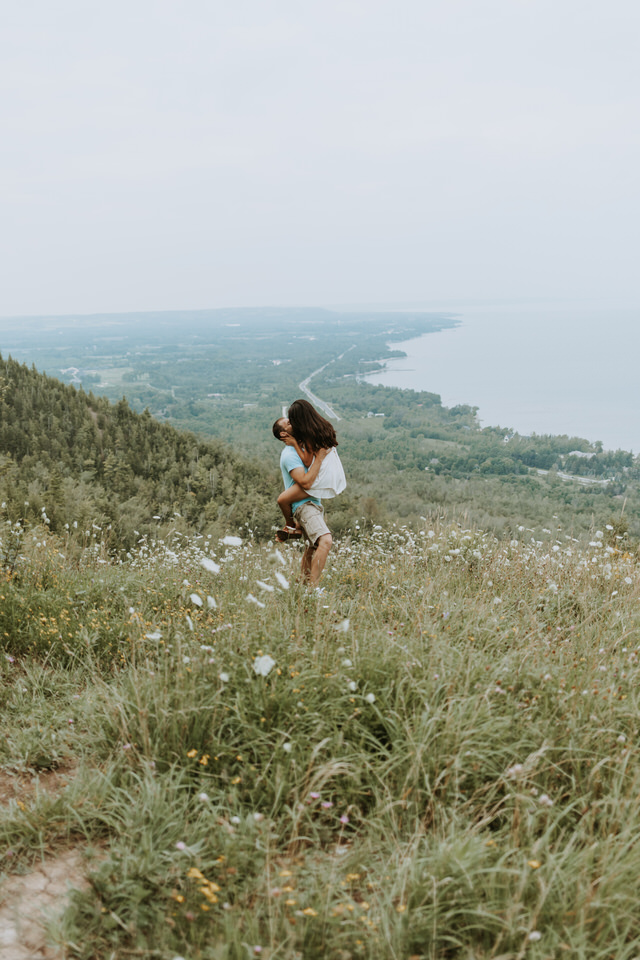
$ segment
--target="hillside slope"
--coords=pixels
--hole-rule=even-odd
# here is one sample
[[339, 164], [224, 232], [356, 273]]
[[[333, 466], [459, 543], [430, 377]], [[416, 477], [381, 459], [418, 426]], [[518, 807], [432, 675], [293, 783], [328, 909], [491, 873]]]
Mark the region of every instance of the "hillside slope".
[[8, 518], [32, 521], [46, 515], [52, 532], [62, 532], [67, 528], [83, 530], [92, 523], [111, 528], [111, 546], [128, 549], [142, 533], [162, 532], [165, 527], [220, 531], [247, 525], [264, 534], [269, 530], [269, 517], [276, 519], [273, 507], [275, 471], [264, 472], [259, 464], [235, 455], [223, 441], [205, 440], [152, 419], [149, 413], [134, 414], [124, 398], [116, 404], [83, 392], [11, 360], [0, 359], [0, 495]]

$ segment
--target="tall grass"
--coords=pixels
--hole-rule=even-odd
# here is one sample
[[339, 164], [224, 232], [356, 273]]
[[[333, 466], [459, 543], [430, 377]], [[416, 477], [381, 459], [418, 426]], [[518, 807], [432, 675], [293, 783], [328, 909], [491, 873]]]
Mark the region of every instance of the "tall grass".
[[78, 842], [103, 849], [87, 892], [78, 893], [56, 931], [69, 957], [308, 958], [488, 958], [525, 957], [629, 958], [640, 955], [637, 897], [640, 774], [638, 763], [638, 559], [612, 531], [594, 531], [590, 542], [577, 543], [558, 530], [521, 531], [521, 541], [501, 542], [478, 531], [426, 520], [423, 530], [373, 528], [342, 541], [332, 553], [320, 596], [297, 584], [298, 549], [186, 539], [171, 544], [143, 542], [124, 564], [108, 563], [96, 548], [69, 565], [62, 543], [37, 538], [5, 576], [2, 763], [6, 768], [40, 770], [73, 763], [76, 775], [55, 798], [42, 791], [4, 808], [0, 822], [5, 872], [59, 844]]

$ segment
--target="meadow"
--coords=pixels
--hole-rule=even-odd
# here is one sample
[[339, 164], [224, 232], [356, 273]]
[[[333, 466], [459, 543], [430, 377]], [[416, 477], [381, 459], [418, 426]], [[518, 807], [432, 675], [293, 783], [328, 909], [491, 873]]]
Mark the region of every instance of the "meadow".
[[96, 527], [53, 535], [46, 523], [2, 522], [0, 772], [24, 788], [0, 808], [0, 869], [5, 883], [43, 859], [74, 850], [84, 857], [86, 880], [48, 931], [64, 956], [81, 960], [136, 957], [194, 960], [400, 958], [469, 960], [558, 957], [627, 960], [640, 956], [637, 880], [640, 864], [640, 774], [638, 763], [639, 558], [636, 547], [611, 523], [581, 539], [554, 525], [519, 529], [510, 541], [435, 515], [412, 526], [358, 524], [333, 547], [320, 594], [298, 584], [299, 547], [256, 542], [250, 537], [177, 534], [169, 541], [145, 536], [120, 560], [109, 554]]

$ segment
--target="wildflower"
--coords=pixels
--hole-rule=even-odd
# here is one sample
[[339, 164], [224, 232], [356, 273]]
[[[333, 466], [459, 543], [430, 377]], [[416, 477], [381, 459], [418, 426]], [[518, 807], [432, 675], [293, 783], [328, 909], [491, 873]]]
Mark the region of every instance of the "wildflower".
[[198, 607], [202, 607], [203, 603], [202, 598], [196, 593], [190, 593], [190, 599], [193, 604]]
[[265, 604], [257, 599], [253, 594], [249, 593], [246, 598], [247, 602], [251, 602], [260, 608], [264, 608]]
[[239, 825], [241, 821], [239, 817], [234, 815], [230, 818], [230, 822], [234, 825]]
[[200, 565], [208, 571], [215, 574], [219, 573], [220, 569], [219, 565], [209, 558], [203, 557], [200, 561]]
[[624, 580], [625, 584], [629, 585], [633, 582], [631, 577], [627, 576]]
[[310, 792], [309, 796], [310, 796], [311, 799], [319, 799], [320, 795], [320, 793], [318, 792]]
[[[283, 589], [289, 589], [289, 583], [287, 579], [283, 575], [280, 571], [274, 571], [274, 574], [278, 582]], [[280, 557], [280, 555], [278, 552], [277, 556]]]
[[553, 800], [546, 794], [542, 794], [539, 799], [540, 804], [544, 806], [549, 807], [553, 806]]
[[123, 745], [122, 749], [124, 750], [128, 750], [132, 749], [132, 745], [131, 743], [127, 743]]
[[187, 872], [187, 877], [191, 879], [195, 879], [204, 880], [206, 879], [200, 870], [195, 867], [191, 867]]
[[154, 641], [160, 640], [162, 638], [162, 634], [158, 631], [154, 631], [154, 632], [146, 634], [145, 637], [146, 639]]
[[304, 915], [314, 917], [318, 916], [318, 915], [317, 911], [310, 907], [306, 907], [302, 912]]
[[626, 736], [623, 734], [621, 734], [617, 737], [617, 741], [621, 743], [624, 743], [626, 740]]
[[242, 546], [242, 538], [235, 536], [228, 535], [223, 538], [219, 541], [224, 545], [231, 546]]
[[370, 704], [374, 703], [376, 699], [375, 695], [371, 692], [365, 696], [365, 700]]
[[329, 809], [333, 807], [333, 803], [330, 801], [324, 801], [321, 803], [321, 807], [325, 809]]
[[506, 774], [507, 778], [512, 779], [516, 779], [522, 774], [524, 769], [522, 764], [515, 764], [506, 770]]
[[219, 679], [224, 683], [228, 683], [230, 678], [228, 673], [224, 672], [223, 672], [219, 674]]
[[282, 748], [286, 753], [290, 753], [292, 749], [292, 746], [291, 742], [287, 742], [283, 744]]
[[185, 615], [187, 616], [185, 617], [189, 630], [193, 631], [194, 627], [193, 622], [189, 615]]
[[532, 942], [536, 942], [541, 939], [542, 935], [539, 931], [533, 929], [528, 936], [528, 940]]
[[352, 681], [348, 683], [348, 688], [351, 692], [355, 692], [357, 689], [357, 683], [356, 681]]
[[175, 845], [176, 849], [180, 851], [183, 851], [187, 849], [187, 845], [182, 841], [178, 841]]
[[212, 596], [208, 595], [207, 598], [207, 607], [210, 609], [216, 609], [217, 605], [216, 601]]
[[269, 655], [267, 654], [262, 656], [255, 658], [253, 666], [254, 672], [259, 676], [267, 677], [277, 662]]
[[187, 752], [187, 757], [191, 759], [197, 756], [198, 752], [194, 747]]
[[275, 588], [273, 586], [266, 583], [260, 580], [257, 580], [256, 583], [261, 589], [267, 592], [274, 592]]
[[350, 622], [349, 618], [345, 618], [336, 627], [337, 632], [345, 633], [349, 630]]
[[348, 658], [342, 660], [342, 666], [349, 667], [353, 666], [352, 665], [352, 661]]
[[541, 865], [540, 861], [532, 859], [527, 861], [527, 865], [532, 869], [534, 870], [539, 869]]
[[349, 817], [345, 814], [344, 814], [339, 818], [339, 822], [344, 825], [347, 825], [349, 822]]

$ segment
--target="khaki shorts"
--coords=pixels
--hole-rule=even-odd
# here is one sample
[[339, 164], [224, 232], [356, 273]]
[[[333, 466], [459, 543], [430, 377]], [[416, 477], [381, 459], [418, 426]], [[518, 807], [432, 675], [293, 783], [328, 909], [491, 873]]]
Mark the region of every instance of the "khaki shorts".
[[304, 534], [311, 545], [315, 545], [320, 536], [331, 533], [324, 519], [323, 512], [323, 507], [309, 501], [307, 501], [297, 508], [293, 515], [302, 528]]

